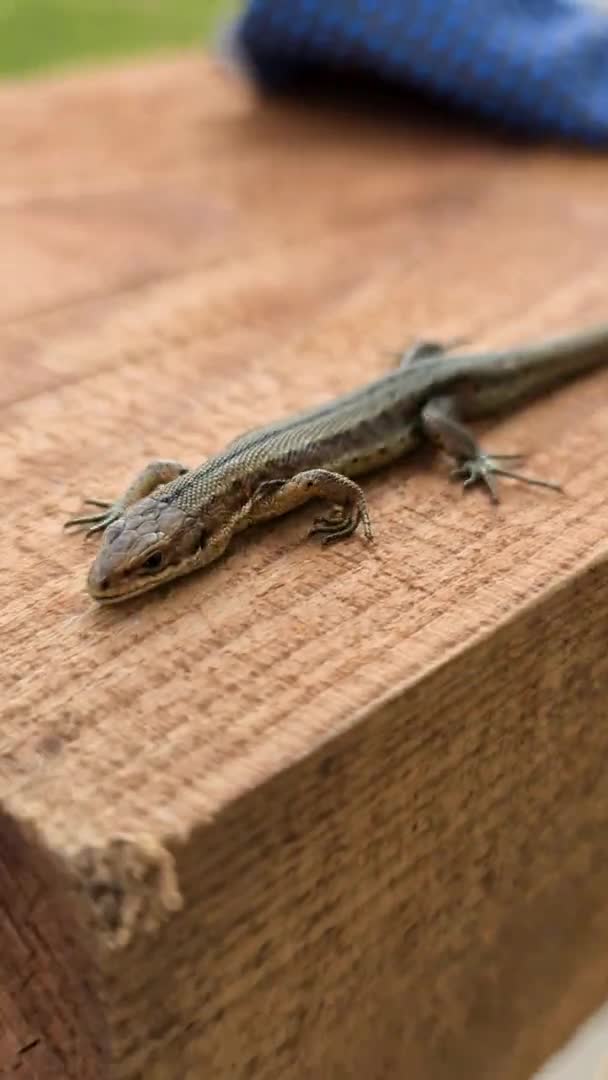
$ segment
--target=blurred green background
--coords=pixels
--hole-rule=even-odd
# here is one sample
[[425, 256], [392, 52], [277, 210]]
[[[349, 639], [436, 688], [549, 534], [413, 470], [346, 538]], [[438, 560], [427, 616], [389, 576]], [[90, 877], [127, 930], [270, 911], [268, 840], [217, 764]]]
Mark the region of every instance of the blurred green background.
[[237, 0], [0, 0], [0, 76], [27, 74], [112, 58], [200, 45], [211, 36], [221, 20], [239, 7]]

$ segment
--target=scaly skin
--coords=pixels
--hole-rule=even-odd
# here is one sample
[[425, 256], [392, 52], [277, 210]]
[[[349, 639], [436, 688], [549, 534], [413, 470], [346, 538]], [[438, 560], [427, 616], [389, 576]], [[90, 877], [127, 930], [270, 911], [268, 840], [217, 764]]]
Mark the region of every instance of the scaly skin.
[[520, 455], [486, 455], [462, 420], [497, 414], [608, 361], [608, 324], [588, 332], [557, 339], [538, 346], [489, 353], [446, 356], [440, 344], [422, 343], [405, 354], [400, 367], [366, 386], [326, 404], [243, 435], [197, 468], [189, 469], [173, 461], [153, 462], [137, 477], [122, 498], [111, 504], [89, 499], [101, 512], [70, 520], [67, 525], [90, 526], [89, 532], [106, 530], [101, 547], [86, 580], [89, 593], [99, 603], [119, 602], [216, 561], [235, 535], [250, 525], [282, 515], [316, 497], [332, 503], [332, 509], [315, 521], [311, 534], [320, 534], [323, 544], [346, 538], [361, 525], [368, 541], [373, 538], [365, 496], [353, 478], [403, 457], [426, 439], [438, 444], [455, 461], [455, 471], [468, 484], [483, 481], [493, 501], [498, 501], [495, 478], [499, 474], [559, 490], [559, 485], [513, 473], [504, 463], [520, 459]]

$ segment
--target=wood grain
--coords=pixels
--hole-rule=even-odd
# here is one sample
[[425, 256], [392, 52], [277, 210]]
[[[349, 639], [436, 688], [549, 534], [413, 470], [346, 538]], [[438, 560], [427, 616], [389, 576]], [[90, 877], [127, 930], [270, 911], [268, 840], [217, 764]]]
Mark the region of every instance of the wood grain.
[[[148, 458], [161, 454], [195, 464], [241, 431], [354, 386], [386, 369], [387, 351], [422, 336], [464, 336], [479, 344], [508, 344], [606, 319], [607, 232], [606, 161], [565, 151], [516, 147], [442, 125], [397, 125], [335, 108], [265, 103], [197, 57], [1, 89], [0, 126], [8, 152], [0, 179], [0, 353], [1, 607], [3, 705], [0, 768], [6, 874], [0, 895], [8, 1063], [20, 1057], [20, 1075], [54, 1076], [20, 1051], [33, 1040], [72, 1077], [175, 1078], [280, 1077], [524, 1080], [608, 991], [608, 965], [598, 945], [606, 931], [606, 715], [608, 370], [489, 427], [485, 439], [492, 451], [529, 450], [529, 469], [565, 483], [565, 497], [505, 485], [499, 510], [447, 483], [442, 461], [423, 454], [366, 484], [377, 540], [373, 552], [356, 539], [325, 552], [304, 541], [308, 511], [243, 538], [223, 564], [114, 611], [94, 609], [82, 588], [93, 547], [60, 531], [83, 494], [113, 496]], [[26, 918], [33, 881], [52, 899]], [[30, 980], [11, 976], [25, 947]]]

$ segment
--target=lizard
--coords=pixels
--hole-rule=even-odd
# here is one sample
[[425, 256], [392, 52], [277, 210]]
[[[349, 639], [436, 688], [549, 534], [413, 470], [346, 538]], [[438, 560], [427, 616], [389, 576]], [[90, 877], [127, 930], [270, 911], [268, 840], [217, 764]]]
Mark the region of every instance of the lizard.
[[523, 454], [489, 454], [481, 448], [467, 421], [497, 415], [608, 361], [608, 329], [606, 325], [532, 345], [479, 353], [459, 352], [462, 342], [421, 341], [402, 353], [399, 363], [380, 378], [324, 404], [251, 431], [230, 442], [226, 448], [191, 470], [173, 459], [150, 462], [116, 501], [86, 499], [97, 510], [67, 520], [66, 527], [86, 527], [88, 534], [104, 532], [102, 543], [87, 576], [87, 591], [94, 600], [103, 604], [123, 601], [212, 563], [223, 555], [234, 536], [249, 526], [281, 516], [315, 498], [330, 504], [327, 511], [315, 519], [309, 533], [327, 544], [348, 538], [360, 527], [369, 542], [374, 538], [366, 498], [355, 478], [404, 457], [425, 441], [437, 446], [454, 462], [453, 474], [462, 478], [465, 487], [481, 482], [495, 504], [498, 500], [497, 476], [562, 491], [560, 484], [519, 473]]

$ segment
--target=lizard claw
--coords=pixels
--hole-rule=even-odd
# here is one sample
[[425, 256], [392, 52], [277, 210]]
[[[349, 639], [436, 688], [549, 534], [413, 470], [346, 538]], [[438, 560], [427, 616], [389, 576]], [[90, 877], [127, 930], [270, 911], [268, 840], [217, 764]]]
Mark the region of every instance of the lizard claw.
[[545, 487], [559, 492], [563, 491], [562, 486], [556, 483], [525, 475], [502, 467], [501, 462], [506, 461], [519, 462], [523, 460], [523, 455], [519, 454], [505, 455], [491, 455], [480, 451], [476, 457], [461, 461], [457, 467], [452, 470], [452, 476], [463, 478], [463, 487], [466, 488], [478, 482], [484, 483], [489, 492], [490, 498], [493, 503], [498, 503], [499, 499], [495, 476], [502, 476], [522, 482], [529, 485]]
[[309, 532], [309, 537], [317, 535], [321, 536], [321, 544], [326, 545], [351, 536], [356, 530], [361, 520], [361, 514], [357, 507], [352, 509], [348, 507], [334, 506], [325, 516], [316, 517]]
[[87, 537], [104, 530], [124, 513], [124, 508], [121, 502], [110, 503], [99, 500], [91, 499], [86, 499], [84, 503], [103, 508], [100, 513], [82, 515], [68, 519], [64, 524], [64, 528], [89, 526], [85, 533]]

